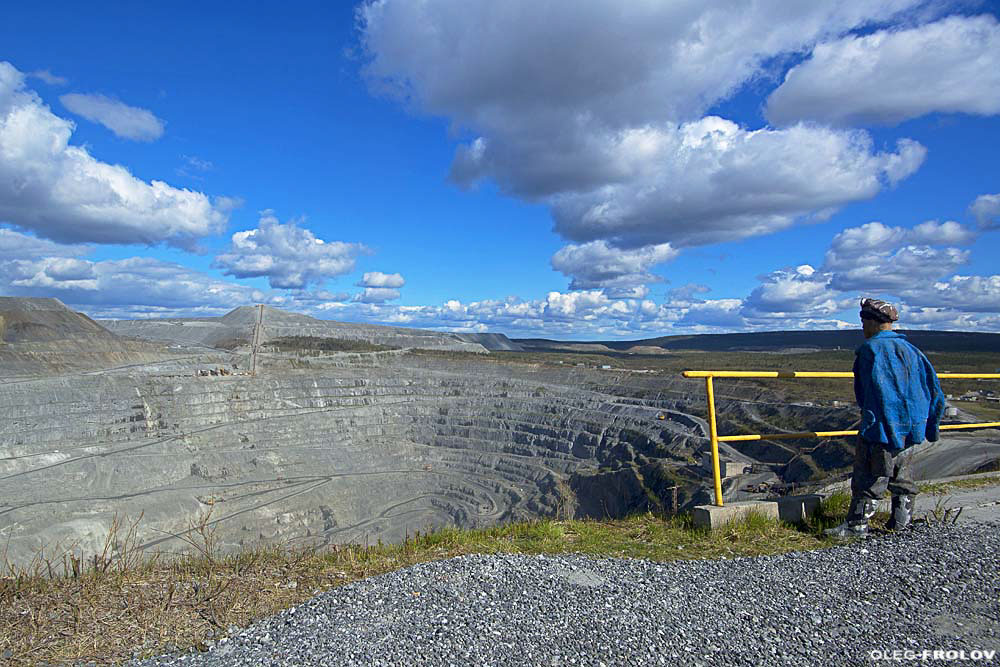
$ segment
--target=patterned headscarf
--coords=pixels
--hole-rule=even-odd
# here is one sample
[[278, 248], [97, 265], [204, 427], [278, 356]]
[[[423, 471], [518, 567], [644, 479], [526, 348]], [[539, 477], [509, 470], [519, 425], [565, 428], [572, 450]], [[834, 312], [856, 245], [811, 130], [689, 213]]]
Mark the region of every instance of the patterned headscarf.
[[882, 300], [867, 298], [863, 298], [860, 303], [861, 308], [860, 315], [861, 319], [870, 319], [882, 323], [888, 323], [898, 321], [898, 310], [891, 304]]

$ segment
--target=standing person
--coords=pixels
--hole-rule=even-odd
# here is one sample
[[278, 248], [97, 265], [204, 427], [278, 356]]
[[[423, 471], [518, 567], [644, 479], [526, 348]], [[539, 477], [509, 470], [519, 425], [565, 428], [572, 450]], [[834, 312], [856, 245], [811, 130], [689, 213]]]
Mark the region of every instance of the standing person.
[[911, 521], [914, 496], [919, 492], [911, 477], [909, 448], [926, 440], [938, 441], [940, 420], [946, 405], [935, 370], [924, 354], [905, 339], [905, 335], [892, 331], [892, 323], [898, 320], [898, 311], [893, 305], [881, 300], [866, 298], [861, 301], [860, 316], [866, 341], [857, 349], [854, 367], [854, 386], [861, 417], [851, 484], [852, 498], [846, 523], [825, 532], [835, 537], [862, 536], [868, 534], [868, 523], [886, 489], [892, 493], [892, 513], [886, 527], [891, 530], [903, 530]]

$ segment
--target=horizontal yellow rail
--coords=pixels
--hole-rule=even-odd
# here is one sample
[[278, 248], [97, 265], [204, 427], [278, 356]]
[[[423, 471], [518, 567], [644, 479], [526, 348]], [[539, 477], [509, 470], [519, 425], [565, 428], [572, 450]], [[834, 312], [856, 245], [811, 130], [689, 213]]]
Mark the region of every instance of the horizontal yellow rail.
[[[685, 378], [705, 378], [709, 377], [722, 378], [854, 378], [854, 372], [773, 371], [733, 371], [729, 370], [707, 371], [686, 370], [681, 373]], [[961, 373], [938, 373], [938, 379], [1000, 379], [1000, 373], [987, 374]]]
[[[856, 436], [858, 430], [820, 431], [770, 434], [718, 435], [713, 379], [717, 377], [722, 378], [854, 378], [854, 372], [792, 371], [774, 371], [686, 370], [681, 373], [685, 378], [705, 378], [707, 390], [709, 433], [713, 466], [716, 506], [723, 506], [718, 442], [758, 441], [766, 439], [770, 440]], [[938, 373], [938, 379], [1000, 379], [1000, 373]], [[940, 425], [940, 430], [977, 429], [1000, 427], [1000, 422]]]
[[[843, 431], [828, 431], [804, 432], [769, 434], [755, 434], [720, 436], [716, 439], [721, 442], [769, 440], [788, 439], [794, 439], [814, 437], [822, 438], [833, 437], [853, 436], [858, 435], [858, 430], [845, 430]], [[941, 425], [939, 430], [947, 430], [993, 428], [1000, 427], [1000, 422], [988, 422], [985, 423]]]

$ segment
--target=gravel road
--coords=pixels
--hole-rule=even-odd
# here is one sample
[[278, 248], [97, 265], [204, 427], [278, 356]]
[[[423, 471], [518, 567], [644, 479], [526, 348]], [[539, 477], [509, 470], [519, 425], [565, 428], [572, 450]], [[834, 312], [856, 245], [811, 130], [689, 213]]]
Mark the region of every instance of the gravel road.
[[971, 523], [948, 527], [922, 526], [900, 535], [880, 536], [829, 549], [767, 557], [663, 563], [621, 559], [597, 559], [581, 556], [476, 555], [423, 564], [335, 589], [220, 641], [208, 653], [164, 656], [132, 665], [266, 666], [307, 665], [648, 665], [840, 665], [913, 664], [906, 661], [872, 660], [872, 651], [965, 651], [965, 659], [953, 662], [931, 659], [917, 664], [1000, 664], [1000, 652], [990, 661], [972, 652], [1000, 650], [1000, 524]]

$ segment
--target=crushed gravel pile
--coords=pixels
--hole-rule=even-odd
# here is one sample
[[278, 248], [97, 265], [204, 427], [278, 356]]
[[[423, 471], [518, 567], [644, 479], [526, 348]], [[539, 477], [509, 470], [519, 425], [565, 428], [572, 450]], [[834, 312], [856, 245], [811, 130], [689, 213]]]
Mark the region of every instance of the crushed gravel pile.
[[610, 665], [631, 664], [734, 665], [850, 665], [901, 664], [890, 660], [872, 662], [872, 651], [929, 652], [927, 664], [957, 664], [934, 658], [933, 651], [953, 651], [960, 664], [1000, 664], [1000, 658], [975, 660], [981, 651], [1000, 651], [1000, 524], [972, 524], [947, 527], [923, 526], [899, 535], [880, 536], [825, 550], [766, 557], [663, 563], [577, 556], [476, 555], [423, 564], [335, 589], [220, 641], [208, 653], [164, 656], [133, 665], [255, 666], [260, 665]]

